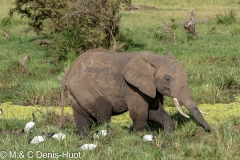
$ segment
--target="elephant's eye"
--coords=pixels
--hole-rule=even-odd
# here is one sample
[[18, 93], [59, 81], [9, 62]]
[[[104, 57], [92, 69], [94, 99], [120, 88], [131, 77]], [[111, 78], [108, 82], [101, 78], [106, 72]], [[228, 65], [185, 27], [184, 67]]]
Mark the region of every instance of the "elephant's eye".
[[169, 75], [165, 75], [163, 78], [165, 82], [170, 82], [171, 81], [171, 77]]

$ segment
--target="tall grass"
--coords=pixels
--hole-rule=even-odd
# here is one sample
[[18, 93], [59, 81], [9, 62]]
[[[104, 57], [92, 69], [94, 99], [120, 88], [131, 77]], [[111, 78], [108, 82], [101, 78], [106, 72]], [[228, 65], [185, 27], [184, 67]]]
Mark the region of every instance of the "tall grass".
[[[22, 85], [23, 92], [20, 93], [24, 95], [24, 97], [23, 98], [26, 103], [25, 105], [30, 105], [41, 104], [45, 106], [49, 106], [53, 104], [60, 104], [59, 100], [60, 86], [60, 82], [56, 80], [54, 81], [50, 79], [51, 80], [35, 81], [31, 81], [27, 82]], [[49, 98], [50, 97], [52, 98]]]

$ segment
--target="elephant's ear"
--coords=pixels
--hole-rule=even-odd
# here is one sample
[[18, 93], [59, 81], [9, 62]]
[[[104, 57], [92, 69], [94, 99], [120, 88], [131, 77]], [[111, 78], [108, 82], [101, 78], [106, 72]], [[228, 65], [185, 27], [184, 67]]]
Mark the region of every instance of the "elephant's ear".
[[156, 88], [154, 75], [155, 73], [155, 69], [153, 65], [151, 63], [152, 55], [150, 55], [151, 57], [145, 54], [140, 54], [129, 61], [124, 68], [123, 67], [122, 73], [126, 81], [136, 87], [142, 92], [150, 97], [155, 98], [156, 94]]
[[170, 52], [167, 54], [167, 57], [172, 58], [170, 59], [175, 59], [174, 55]]

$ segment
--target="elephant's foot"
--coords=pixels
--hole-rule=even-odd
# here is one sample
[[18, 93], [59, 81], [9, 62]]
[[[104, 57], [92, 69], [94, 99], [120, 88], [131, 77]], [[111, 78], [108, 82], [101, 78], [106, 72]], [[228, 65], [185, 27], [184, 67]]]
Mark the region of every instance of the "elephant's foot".
[[76, 115], [74, 115], [74, 120], [76, 125], [78, 129], [78, 134], [84, 137], [87, 137], [88, 135], [89, 128], [91, 127], [91, 121], [88, 119], [84, 117], [80, 114]]
[[88, 134], [85, 130], [83, 131], [78, 129], [78, 131], [76, 131], [76, 134], [84, 138], [88, 136]]
[[164, 123], [164, 134], [168, 134], [174, 131], [175, 129], [175, 124], [173, 120], [172, 119], [167, 121]]
[[145, 124], [147, 123], [143, 122], [137, 122], [139, 123], [134, 123], [133, 127], [133, 131], [138, 132], [136, 131], [141, 131], [145, 129]]
[[175, 129], [175, 124], [172, 118], [168, 115], [166, 111], [160, 108], [160, 109], [156, 111], [154, 110], [150, 110], [149, 113], [149, 120], [156, 122], [160, 124], [164, 127], [164, 132], [166, 133], [170, 133], [174, 131]]

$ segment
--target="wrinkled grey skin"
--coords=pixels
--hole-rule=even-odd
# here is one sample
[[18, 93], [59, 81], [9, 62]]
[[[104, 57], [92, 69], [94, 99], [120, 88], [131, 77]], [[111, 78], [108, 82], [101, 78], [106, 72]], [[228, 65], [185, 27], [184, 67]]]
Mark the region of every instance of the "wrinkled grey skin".
[[[203, 126], [206, 131], [210, 131], [210, 127], [201, 114], [188, 87], [187, 76], [185, 71], [181, 65], [170, 52], [167, 56], [159, 56], [149, 52], [125, 53], [119, 53], [101, 49], [94, 49], [86, 52], [74, 61], [62, 81], [61, 99], [62, 113], [62, 117], [63, 117], [64, 105], [64, 91], [67, 90], [69, 99], [73, 109], [73, 116], [79, 132], [83, 136], [87, 136], [87, 132], [93, 121], [102, 124], [110, 121], [112, 115], [118, 115], [128, 111], [133, 122], [133, 127], [134, 131], [138, 131], [143, 130], [146, 123], [149, 120], [157, 122], [164, 126], [164, 132], [172, 132], [175, 128], [174, 122], [169, 115], [165, 112], [163, 104], [163, 96], [167, 96], [176, 98], [183, 103], [197, 121]], [[60, 125], [63, 127], [63, 118]]]

